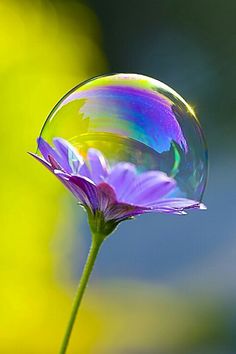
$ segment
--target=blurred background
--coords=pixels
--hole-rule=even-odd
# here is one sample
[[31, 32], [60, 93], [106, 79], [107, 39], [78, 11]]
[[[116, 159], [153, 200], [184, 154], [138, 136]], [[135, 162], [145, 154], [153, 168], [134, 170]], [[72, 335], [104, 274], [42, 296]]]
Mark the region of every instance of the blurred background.
[[52, 354], [58, 352], [70, 311], [73, 296], [89, 245], [90, 237], [84, 212], [78, 208], [69, 193], [43, 168], [27, 155], [26, 151], [35, 151], [37, 137], [44, 121], [53, 106], [69, 89], [89, 77], [108, 72], [136, 72], [151, 76], [168, 84], [188, 100], [198, 114], [208, 140], [210, 163], [210, 173], [204, 201], [209, 211], [192, 213], [185, 217], [158, 215], [147, 215], [121, 225], [115, 235], [105, 242], [84, 301], [72, 338], [68, 354], [236, 354], [236, 283], [235, 279], [236, 265], [236, 187], [235, 140], [236, 24], [235, 20], [236, 4], [234, 0], [195, 1], [189, 0], [124, 0], [52, 1], [0, 0], [0, 13], [1, 151], [2, 170], [0, 188], [1, 197], [0, 268], [0, 354]]

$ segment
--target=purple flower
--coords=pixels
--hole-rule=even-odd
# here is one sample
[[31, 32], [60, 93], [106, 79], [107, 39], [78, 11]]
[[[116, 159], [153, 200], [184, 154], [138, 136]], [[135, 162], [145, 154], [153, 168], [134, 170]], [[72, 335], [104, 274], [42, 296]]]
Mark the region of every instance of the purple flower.
[[135, 165], [127, 162], [119, 162], [111, 168], [101, 152], [95, 149], [89, 149], [85, 160], [69, 142], [61, 138], [53, 138], [54, 148], [41, 138], [38, 138], [38, 147], [43, 157], [30, 153], [32, 155], [58, 177], [61, 182], [70, 190], [82, 206], [87, 210], [91, 229], [95, 233], [104, 235], [104, 237], [111, 233], [121, 221], [129, 219], [137, 215], [150, 212], [154, 212], [174, 214], [185, 214], [188, 209], [205, 209], [204, 205], [196, 201], [184, 198], [174, 198], [170, 196], [177, 186], [175, 180], [164, 173], [159, 171], [149, 171], [138, 174]]

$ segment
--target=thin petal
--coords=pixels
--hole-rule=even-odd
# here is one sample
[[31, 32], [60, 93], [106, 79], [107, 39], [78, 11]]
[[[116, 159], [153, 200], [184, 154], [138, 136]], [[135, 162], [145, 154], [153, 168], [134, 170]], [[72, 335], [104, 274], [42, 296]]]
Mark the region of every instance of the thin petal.
[[51, 155], [55, 160], [59, 162], [60, 158], [58, 154], [43, 138], [39, 137], [37, 140], [38, 144], [38, 148], [45, 160], [49, 161], [49, 160], [48, 156]]
[[88, 150], [87, 158], [89, 162], [90, 169], [91, 175], [91, 179], [97, 184], [103, 181], [107, 177], [108, 173], [108, 167], [105, 159], [101, 152], [95, 149], [92, 148]]
[[92, 180], [91, 173], [86, 163], [83, 163], [80, 168], [79, 170], [79, 174], [82, 176], [84, 176], [90, 179], [91, 180]]
[[59, 164], [53, 157], [54, 156], [49, 155], [48, 158], [49, 161], [51, 165], [52, 169], [57, 170], [62, 170], [62, 168]]
[[105, 213], [108, 207], [113, 204], [116, 203], [116, 195], [114, 190], [111, 186], [106, 183], [102, 182], [97, 187], [99, 203], [99, 209]]
[[60, 161], [58, 161], [62, 166], [65, 170], [66, 172], [76, 174], [78, 173], [79, 169], [83, 162], [82, 158], [77, 151], [70, 143], [65, 140], [61, 138], [55, 138], [54, 137], [53, 142], [60, 157]]
[[[52, 157], [53, 156], [49, 155], [50, 156], [51, 164], [39, 156], [33, 153], [28, 153], [40, 162], [54, 174], [70, 191], [76, 198], [77, 199], [84, 204], [87, 205], [86, 203], [88, 202], [86, 194], [78, 187], [73, 183], [69, 182], [70, 175], [65, 173], [59, 169], [56, 169], [58, 166], [56, 162]], [[87, 206], [91, 207], [91, 203]]]
[[98, 209], [99, 205], [97, 190], [97, 188], [95, 184], [92, 181], [85, 177], [72, 175], [73, 176], [69, 176], [69, 182], [70, 182], [78, 187], [84, 194], [84, 198], [85, 204], [91, 208], [94, 211]]
[[199, 209], [203, 210], [206, 209], [205, 205], [196, 201], [184, 198], [168, 198], [170, 199], [165, 199], [161, 200], [157, 203], [154, 205], [150, 205], [154, 211], [160, 212], [175, 213], [179, 214], [186, 213], [185, 211], [192, 209]]
[[107, 181], [114, 189], [116, 193], [117, 197], [118, 200], [124, 202], [128, 202], [131, 200], [129, 191], [134, 185], [136, 178], [136, 169], [134, 164], [122, 162], [117, 164], [112, 168], [112, 169], [107, 179]]
[[129, 218], [132, 217], [145, 213], [149, 208], [138, 206], [134, 206], [127, 203], [121, 203], [117, 202], [110, 206], [110, 208], [106, 211], [105, 216], [106, 221], [112, 220], [116, 220], [118, 222]]
[[29, 154], [41, 163], [52, 172], [53, 172], [53, 169], [50, 163], [43, 158], [42, 158], [36, 154], [35, 154], [31, 152], [29, 152]]
[[196, 201], [183, 198], [174, 198], [170, 199], [163, 200], [158, 204], [154, 206], [146, 206], [148, 207], [137, 205], [132, 205], [125, 203], [116, 203], [110, 207], [106, 214], [106, 220], [114, 219], [118, 221], [121, 221], [133, 216], [141, 215], [141, 214], [154, 212], [170, 214], [185, 215], [187, 210], [194, 209], [206, 209], [205, 205]]
[[70, 175], [69, 175], [65, 173], [60, 170], [54, 170], [54, 173], [57, 177], [65, 186], [75, 197], [78, 200], [83, 204], [89, 206], [87, 207], [92, 208], [90, 203], [87, 198], [87, 196], [81, 188], [80, 188], [76, 185], [74, 183], [70, 182]]
[[130, 192], [132, 196], [132, 203], [138, 205], [148, 205], [151, 203], [158, 202], [158, 200], [162, 198], [176, 188], [176, 181], [168, 176], [164, 173], [156, 171], [149, 171], [139, 175], [135, 183], [135, 189]]

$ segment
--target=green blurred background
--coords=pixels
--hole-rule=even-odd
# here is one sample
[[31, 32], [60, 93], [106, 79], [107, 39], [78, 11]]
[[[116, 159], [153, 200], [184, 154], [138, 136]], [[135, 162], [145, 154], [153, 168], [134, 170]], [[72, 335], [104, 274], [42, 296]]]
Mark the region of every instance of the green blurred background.
[[0, 354], [57, 354], [69, 313], [73, 296], [89, 244], [89, 234], [84, 213], [76, 205], [73, 199], [52, 176], [27, 155], [26, 151], [35, 151], [35, 140], [48, 113], [61, 96], [78, 83], [90, 77], [107, 72], [136, 72], [152, 76], [168, 84], [181, 94], [192, 104], [199, 116], [207, 136], [210, 154], [210, 177], [204, 200], [209, 209], [204, 213], [193, 213], [186, 217], [150, 215], [122, 224], [117, 233], [104, 244], [75, 328], [68, 354], [236, 354], [236, 284], [235, 280], [236, 260], [236, 224], [235, 211], [236, 189], [235, 142], [236, 22], [236, 1], [144, 0], [130, 0], [50, 1], [0, 0], [1, 155], [1, 174], [0, 321]]

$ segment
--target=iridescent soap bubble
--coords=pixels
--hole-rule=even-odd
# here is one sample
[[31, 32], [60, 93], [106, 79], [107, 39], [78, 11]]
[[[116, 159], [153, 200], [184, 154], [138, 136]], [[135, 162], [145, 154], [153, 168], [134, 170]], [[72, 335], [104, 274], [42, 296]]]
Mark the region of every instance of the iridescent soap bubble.
[[86, 158], [87, 150], [92, 147], [101, 151], [109, 162], [111, 166], [122, 161], [126, 161], [135, 164], [138, 172], [142, 172], [150, 170], [157, 170], [162, 171], [176, 180], [178, 186], [172, 196], [177, 197], [184, 197], [196, 200], [201, 200], [205, 187], [207, 175], [207, 153], [206, 144], [200, 124], [193, 110], [180, 95], [163, 83], [147, 76], [132, 74], [113, 74], [94, 78], [78, 85], [64, 96], [57, 104], [48, 117], [41, 132], [40, 136], [49, 143], [53, 145], [53, 138], [58, 137], [64, 138], [77, 148], [81, 155]]

